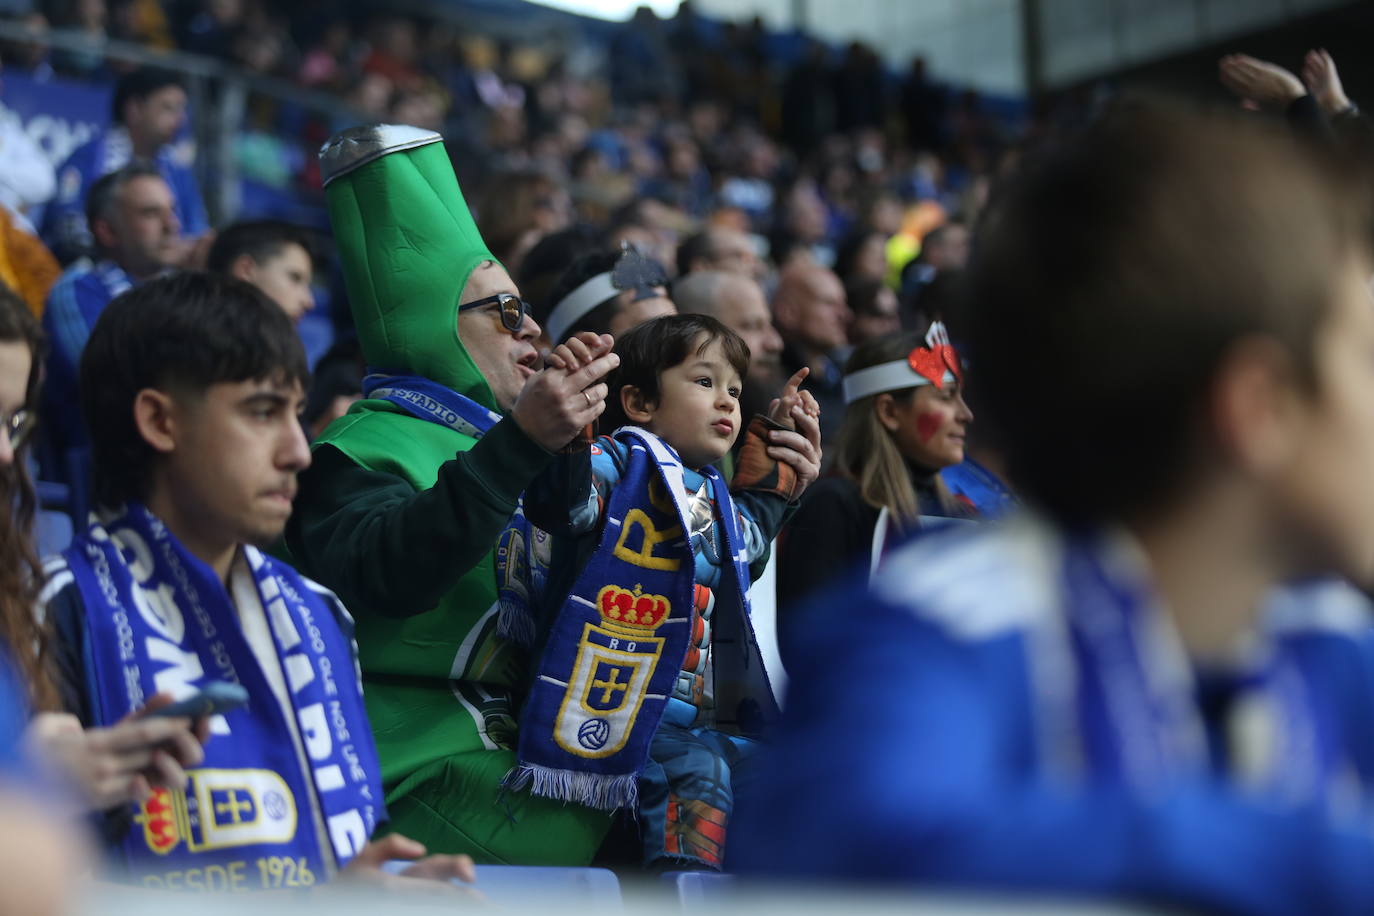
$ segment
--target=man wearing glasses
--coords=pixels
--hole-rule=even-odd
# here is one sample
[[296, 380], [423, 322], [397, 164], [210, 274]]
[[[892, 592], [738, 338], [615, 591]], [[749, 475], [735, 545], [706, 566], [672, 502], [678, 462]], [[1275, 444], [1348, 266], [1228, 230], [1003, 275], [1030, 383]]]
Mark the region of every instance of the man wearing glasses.
[[332, 139], [321, 154], [331, 218], [364, 355], [370, 367], [362, 399], [318, 437], [285, 538], [295, 564], [334, 590], [355, 615], [368, 710], [378, 746], [391, 828], [420, 841], [433, 853], [469, 853], [480, 863], [584, 865], [592, 858], [609, 824], [606, 814], [499, 789], [514, 761], [515, 719], [512, 693], [527, 682], [528, 649], [508, 638], [501, 625], [494, 546], [516, 511], [519, 494], [604, 409], [604, 375], [616, 364], [609, 337], [585, 335], [572, 342], [583, 369], [544, 368], [534, 344], [540, 332], [504, 267], [494, 260], [473, 222], [438, 134], [407, 127], [352, 128]]

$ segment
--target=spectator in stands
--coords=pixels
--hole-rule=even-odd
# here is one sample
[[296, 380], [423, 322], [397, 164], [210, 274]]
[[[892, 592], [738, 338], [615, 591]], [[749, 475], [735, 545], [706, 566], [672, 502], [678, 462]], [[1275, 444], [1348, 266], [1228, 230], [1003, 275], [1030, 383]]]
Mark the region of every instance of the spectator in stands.
[[222, 230], [211, 247], [207, 259], [207, 270], [244, 280], [254, 285], [280, 306], [293, 321], [298, 323], [316, 305], [312, 289], [313, 265], [311, 240], [303, 229], [281, 221], [266, 220], [236, 223]]
[[746, 233], [724, 226], [710, 226], [686, 238], [679, 246], [676, 257], [678, 276], [683, 277], [694, 271], [703, 270], [729, 271], [745, 275], [757, 280], [761, 279], [766, 267], [759, 257], [755, 246]]
[[586, 223], [578, 223], [545, 236], [527, 254], [518, 273], [519, 287], [537, 314], [547, 314], [554, 304], [549, 298], [554, 288], [568, 268], [582, 257], [602, 250], [604, 246], [601, 232]]
[[492, 227], [488, 230], [493, 252], [507, 269], [518, 272], [521, 261], [529, 250], [544, 236], [565, 228], [572, 222], [572, 207], [567, 192], [547, 176], [531, 172], [521, 172], [494, 177], [480, 208], [483, 225]]
[[846, 284], [861, 277], [884, 281], [888, 275], [887, 254], [887, 236], [882, 233], [860, 228], [843, 239], [837, 249], [834, 267], [836, 273]]
[[780, 362], [783, 342], [774, 325], [767, 301], [757, 281], [748, 275], [720, 270], [696, 270], [677, 280], [673, 286], [673, 301], [683, 314], [703, 314], [714, 317], [741, 337], [749, 348], [751, 356], [740, 399], [742, 415], [766, 414], [770, 401], [785, 381]]
[[180, 77], [168, 71], [141, 68], [126, 75], [116, 84], [112, 105], [112, 127], [76, 149], [58, 170], [57, 194], [45, 212], [42, 237], [64, 265], [89, 252], [94, 240], [86, 216], [86, 201], [97, 179], [138, 159], [153, 162], [172, 192], [176, 216], [184, 240], [176, 260], [192, 266], [202, 260], [210, 239], [206, 237], [209, 226], [204, 205], [192, 169], [172, 143], [185, 124], [187, 96]]
[[[1368, 599], [1326, 574], [1374, 580], [1374, 308], [1369, 297], [1369, 203], [1356, 182], [1292, 138], [1234, 118], [1124, 110], [1035, 162], [997, 198], [971, 264], [972, 350], [978, 354], [980, 410], [991, 415], [1014, 478], [1042, 512], [1005, 525], [921, 538], [888, 557], [865, 597], [842, 591], [863, 626], [809, 625], [793, 641], [792, 679], [766, 802], [753, 811], [755, 865], [775, 876], [835, 877], [1038, 894], [1106, 895], [1180, 907], [1249, 914], [1364, 913], [1374, 908], [1374, 838], [1361, 822], [1370, 800], [1373, 703]], [[1050, 404], [1072, 390], [1076, 420], [1061, 423]], [[1176, 214], [1194, 214], [1181, 245]]]
[[177, 264], [183, 253], [173, 195], [157, 167], [136, 161], [95, 181], [86, 200], [86, 218], [91, 228], [98, 260], [93, 264], [82, 261], [69, 268], [51, 289], [42, 323], [51, 343], [44, 394], [45, 412], [54, 444], [59, 451], [83, 445], [85, 439], [79, 416], [75, 410], [78, 361], [92, 327], [109, 302], [119, 294]]
[[835, 252], [828, 240], [829, 221], [826, 206], [815, 183], [808, 179], [796, 181], [783, 196], [778, 225], [773, 236], [773, 260], [781, 267], [794, 257], [808, 259], [828, 268], [834, 264]]
[[394, 374], [371, 376], [360, 402], [318, 438], [285, 539], [300, 567], [336, 590], [356, 615], [367, 699], [385, 772], [388, 808], [394, 827], [440, 852], [468, 852], [486, 863], [587, 865], [610, 824], [602, 813], [510, 792], [498, 799], [502, 779], [514, 763], [514, 690], [523, 687], [528, 653], [498, 632], [493, 547], [514, 512], [519, 494], [604, 407], [605, 386], [598, 381], [616, 362], [606, 341], [583, 335], [599, 352], [584, 371], [537, 370], [539, 326], [529, 318], [518, 289], [484, 244], [469, 213], [440, 136], [401, 126], [345, 130], [321, 155], [334, 232], [364, 355], [369, 364]]
[[600, 252], [584, 256], [567, 269], [550, 294], [552, 308], [540, 317], [550, 344], [557, 345], [576, 333], [609, 334], [614, 337], [650, 318], [678, 312], [668, 293], [668, 278], [662, 266], [630, 246], [617, 251]]
[[848, 337], [851, 345], [858, 346], [871, 341], [888, 338], [902, 330], [897, 296], [883, 281], [881, 277], [864, 275], [853, 277], [845, 283], [846, 299], [852, 316], [848, 329]]
[[362, 395], [362, 384], [366, 371], [360, 346], [355, 336], [349, 336], [335, 342], [321, 357], [314, 368], [309, 394], [301, 418], [312, 443], [335, 420], [343, 416]]
[[787, 530], [779, 552], [778, 599], [780, 644], [786, 653], [797, 610], [811, 595], [860, 567], [875, 572], [884, 552], [920, 526], [922, 517], [968, 517], [973, 507], [950, 492], [940, 472], [965, 460], [965, 440], [973, 417], [964, 400], [962, 362], [937, 323], [925, 335], [892, 333], [859, 346], [846, 364], [844, 421], [833, 447], [831, 475], [815, 483]]
[[[343, 875], [381, 879], [380, 864], [394, 858], [419, 858], [424, 848], [400, 835], [369, 843], [383, 815], [381, 779], [356, 671], [350, 619], [335, 596], [256, 548], [275, 540], [290, 514], [296, 474], [311, 460], [297, 417], [307, 375], [303, 350], [288, 319], [270, 300], [246, 283], [199, 272], [156, 279], [121, 297], [101, 316], [82, 359], [81, 399], [90, 427], [99, 517], [52, 565], [47, 608], [63, 695], [85, 725], [110, 727], [143, 708], [143, 698], [165, 689], [188, 695], [214, 679], [239, 683], [251, 693], [248, 705], [209, 718], [202, 768], [141, 800], [136, 818], [123, 806], [105, 814], [104, 842], [144, 886], [228, 890], [302, 887]], [[472, 878], [470, 860], [438, 856], [413, 866], [416, 876]], [[291, 865], [282, 868], [250, 867], [265, 858]]]
[[811, 369], [804, 386], [820, 404], [822, 441], [828, 450], [844, 412], [842, 385], [843, 372], [833, 355], [847, 344], [847, 329], [852, 317], [847, 304], [843, 285], [833, 272], [816, 264], [803, 261], [784, 267], [772, 300], [774, 320], [785, 344], [781, 357], [783, 371], [790, 374], [805, 365]]
[[922, 239], [917, 257], [903, 268], [901, 282], [900, 295], [906, 322], [912, 322], [917, 311], [929, 312], [921, 300], [941, 272], [959, 271], [964, 268], [969, 256], [969, 233], [967, 227], [958, 222], [948, 222], [929, 230]]

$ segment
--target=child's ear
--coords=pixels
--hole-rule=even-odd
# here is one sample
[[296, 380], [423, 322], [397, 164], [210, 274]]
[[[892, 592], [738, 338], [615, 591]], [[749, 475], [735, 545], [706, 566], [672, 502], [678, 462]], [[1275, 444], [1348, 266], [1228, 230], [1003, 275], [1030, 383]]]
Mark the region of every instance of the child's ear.
[[653, 416], [653, 411], [656, 405], [649, 401], [638, 387], [625, 384], [620, 391], [621, 407], [626, 418], [633, 423], [641, 425], [650, 421]]

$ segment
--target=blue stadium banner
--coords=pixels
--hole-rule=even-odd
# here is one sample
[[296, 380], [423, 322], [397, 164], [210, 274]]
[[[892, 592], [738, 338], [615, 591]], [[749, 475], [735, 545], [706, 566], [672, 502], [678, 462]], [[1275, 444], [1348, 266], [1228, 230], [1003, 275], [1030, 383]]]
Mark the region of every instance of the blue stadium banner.
[[19, 120], [28, 135], [39, 144], [56, 168], [76, 148], [110, 123], [111, 90], [59, 79], [39, 81], [8, 71], [3, 76], [3, 93], [0, 97], [0, 117]]

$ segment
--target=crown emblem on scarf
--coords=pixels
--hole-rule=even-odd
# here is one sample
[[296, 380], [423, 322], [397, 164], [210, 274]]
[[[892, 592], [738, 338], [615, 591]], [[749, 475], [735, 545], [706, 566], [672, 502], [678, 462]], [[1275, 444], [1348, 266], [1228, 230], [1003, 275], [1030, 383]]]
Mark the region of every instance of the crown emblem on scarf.
[[926, 336], [926, 346], [913, 349], [906, 359], [911, 369], [926, 379], [939, 390], [944, 388], [946, 371], [952, 373], [956, 380], [962, 383], [962, 374], [959, 358], [950, 340], [947, 330], [942, 322], [937, 321], [932, 323]]
[[650, 633], [668, 618], [671, 612], [671, 602], [665, 596], [643, 593], [640, 585], [636, 585], [632, 590], [614, 585], [607, 585], [598, 592], [597, 608], [604, 622], [615, 627]]
[[159, 855], [166, 855], [178, 844], [180, 838], [174, 806], [170, 790], [166, 788], [156, 788], [141, 806], [140, 812], [135, 819], [143, 828], [145, 842], [150, 850]]

